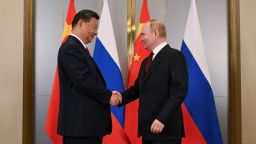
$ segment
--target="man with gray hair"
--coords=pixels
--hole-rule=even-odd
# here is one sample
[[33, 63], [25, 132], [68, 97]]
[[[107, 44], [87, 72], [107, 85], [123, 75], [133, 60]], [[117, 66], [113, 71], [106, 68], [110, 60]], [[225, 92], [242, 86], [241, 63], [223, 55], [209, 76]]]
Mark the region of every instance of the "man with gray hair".
[[142, 136], [142, 144], [180, 144], [182, 139], [184, 136], [184, 130], [181, 106], [187, 93], [188, 87], [188, 75], [186, 62], [184, 57], [181, 52], [169, 46], [166, 41], [166, 29], [164, 24], [158, 20], [151, 20], [143, 26], [140, 40], [147, 50], [151, 51], [151, 54], [146, 58], [142, 62], [138, 76], [133, 86], [120, 94], [119, 92], [115, 91], [115, 94], [122, 95], [122, 101], [120, 105], [126, 104], [138, 98], [140, 99], [139, 102], [138, 131], [138, 136]]

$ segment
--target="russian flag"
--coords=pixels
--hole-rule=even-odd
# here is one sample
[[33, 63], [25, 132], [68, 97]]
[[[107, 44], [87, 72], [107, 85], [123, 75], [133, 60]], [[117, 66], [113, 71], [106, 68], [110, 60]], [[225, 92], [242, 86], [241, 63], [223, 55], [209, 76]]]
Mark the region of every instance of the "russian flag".
[[205, 144], [203, 143], [212, 144], [221, 144], [223, 143], [220, 130], [214, 99], [213, 92], [211, 87], [211, 83], [203, 43], [198, 16], [195, 0], [191, 0], [191, 2], [184, 36], [184, 40], [182, 44], [181, 50], [185, 57], [188, 65], [189, 81], [189, 87], [187, 96], [182, 107], [184, 119], [185, 133], [185, 138], [183, 139], [183, 143], [190, 144]]
[[[116, 90], [120, 92], [124, 91], [123, 81], [121, 71], [118, 54], [115, 38], [112, 23], [108, 5], [107, 0], [104, 0], [104, 2], [100, 20], [99, 28], [95, 46], [94, 55], [93, 57], [101, 72], [102, 73], [107, 85], [108, 90]], [[103, 144], [114, 144], [112, 143], [121, 144], [128, 144], [129, 142], [128, 138], [124, 132], [124, 107], [121, 107], [111, 106], [112, 118], [112, 131], [111, 135], [105, 136], [103, 140]]]

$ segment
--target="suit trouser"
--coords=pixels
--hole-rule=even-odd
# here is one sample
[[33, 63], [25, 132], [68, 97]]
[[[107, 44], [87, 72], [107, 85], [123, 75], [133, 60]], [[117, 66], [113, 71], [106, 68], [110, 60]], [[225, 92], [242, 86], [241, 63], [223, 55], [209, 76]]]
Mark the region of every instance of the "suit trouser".
[[142, 138], [142, 144], [181, 144], [181, 139], [171, 140], [149, 140]]
[[102, 144], [102, 137], [98, 137], [94, 138], [90, 137], [74, 137], [64, 136], [63, 139], [63, 144]]

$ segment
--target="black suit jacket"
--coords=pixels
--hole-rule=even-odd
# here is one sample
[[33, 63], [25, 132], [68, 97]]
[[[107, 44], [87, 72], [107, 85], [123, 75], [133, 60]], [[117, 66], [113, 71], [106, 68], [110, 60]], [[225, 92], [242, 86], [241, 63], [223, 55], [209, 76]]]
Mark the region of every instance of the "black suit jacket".
[[[122, 105], [134, 100], [139, 97], [140, 98], [139, 102], [138, 131], [138, 135], [143, 137], [143, 138], [155, 140], [165, 140], [178, 139], [183, 137], [184, 135], [183, 119], [182, 116], [181, 105], [187, 93], [188, 85], [188, 81], [187, 66], [184, 58], [181, 52], [166, 45], [155, 57], [147, 73], [145, 73], [145, 67], [148, 57], [144, 59], [141, 65], [137, 80], [135, 81], [134, 85], [124, 92], [122, 94], [123, 98]], [[165, 126], [161, 134], [154, 134], [150, 132], [151, 125], [155, 119], [157, 119], [162, 122]]]
[[100, 137], [108, 133], [111, 133], [112, 126], [109, 102], [112, 92], [106, 89], [106, 85], [104, 80], [97, 66], [91, 56], [87, 53], [85, 49], [79, 40], [73, 36], [69, 36], [59, 49], [58, 58], [58, 69], [60, 89], [60, 103], [59, 107], [58, 128], [58, 133], [63, 136], [86, 137]]

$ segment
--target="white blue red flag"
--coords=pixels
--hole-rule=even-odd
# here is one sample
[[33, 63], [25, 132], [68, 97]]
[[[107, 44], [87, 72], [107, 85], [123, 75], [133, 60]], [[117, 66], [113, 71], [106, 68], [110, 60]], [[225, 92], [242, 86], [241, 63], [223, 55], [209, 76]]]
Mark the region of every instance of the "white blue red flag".
[[185, 137], [182, 142], [184, 144], [223, 144], [216, 110], [215, 103], [213, 93], [211, 86], [211, 82], [206, 59], [200, 27], [196, 5], [195, 0], [191, 0], [191, 3], [188, 16], [184, 37], [181, 50], [185, 57], [188, 65], [189, 83], [188, 95], [187, 96], [182, 107], [184, 119], [185, 133]]
[[[120, 92], [124, 91], [123, 81], [121, 71], [118, 54], [115, 38], [112, 23], [107, 0], [104, 0], [104, 3], [101, 15], [100, 20], [99, 28], [95, 46], [94, 55], [93, 57], [101, 72], [102, 73], [107, 85], [108, 90], [116, 90]], [[112, 131], [111, 135], [109, 135], [105, 136], [103, 140], [103, 144], [129, 144], [129, 142], [128, 138], [124, 132], [124, 107], [121, 107], [111, 106], [112, 118]]]

